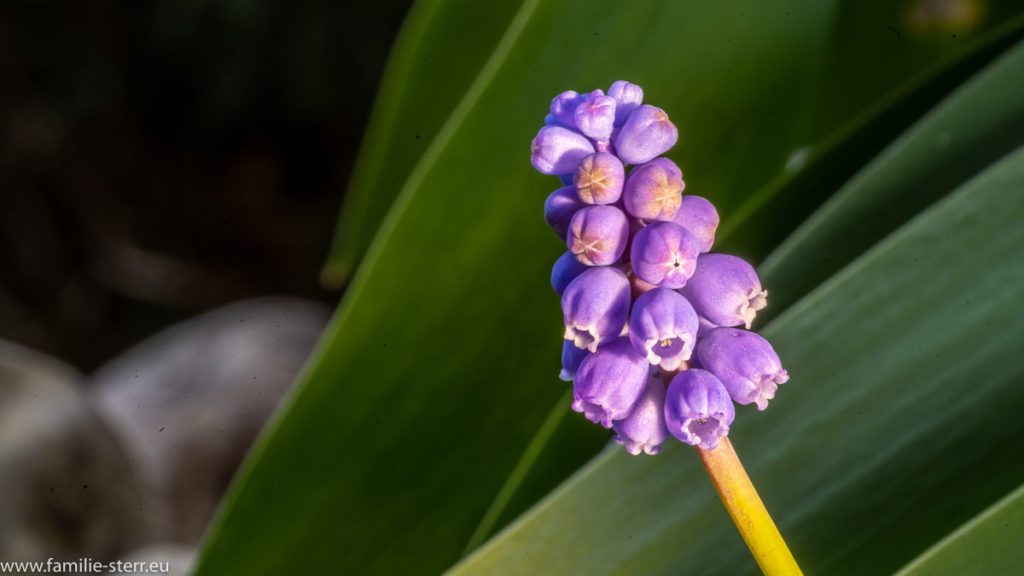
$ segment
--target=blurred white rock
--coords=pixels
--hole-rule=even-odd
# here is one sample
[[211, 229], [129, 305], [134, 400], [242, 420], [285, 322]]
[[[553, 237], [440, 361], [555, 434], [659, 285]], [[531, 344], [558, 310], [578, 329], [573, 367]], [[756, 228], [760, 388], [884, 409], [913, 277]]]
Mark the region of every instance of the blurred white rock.
[[331, 310], [316, 302], [278, 297], [242, 301], [205, 314], [162, 331], [105, 364], [92, 377], [89, 386], [99, 408], [139, 465], [146, 481], [169, 507], [168, 541], [197, 544], [220, 499], [253, 440], [296, 377], [328, 321]]
[[52, 558], [72, 560], [87, 557], [103, 560], [114, 559], [152, 538], [158, 532], [161, 512], [152, 494], [148, 493], [124, 447], [89, 403], [81, 388], [81, 376], [72, 368], [55, 359], [10, 342], [0, 341], [0, 561], [37, 561]]

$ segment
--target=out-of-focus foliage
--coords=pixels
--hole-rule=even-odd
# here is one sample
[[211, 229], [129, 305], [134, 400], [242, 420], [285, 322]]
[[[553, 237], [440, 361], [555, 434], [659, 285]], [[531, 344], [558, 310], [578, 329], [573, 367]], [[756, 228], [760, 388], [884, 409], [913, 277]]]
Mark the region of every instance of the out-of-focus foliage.
[[[755, 569], [691, 452], [676, 447], [654, 458], [630, 458], [615, 448], [582, 467], [608, 437], [566, 409], [565, 386], [556, 379], [560, 346], [558, 302], [547, 283], [549, 266], [563, 249], [540, 219], [542, 201], [558, 183], [529, 169], [526, 151], [552, 96], [563, 90], [605, 88], [619, 78], [634, 82], [680, 126], [680, 143], [671, 154], [687, 177], [687, 191], [711, 198], [723, 216], [721, 248], [746, 247], [760, 258], [790, 234], [764, 271], [769, 292], [782, 270], [812, 270], [803, 280], [779, 279], [785, 294], [766, 330], [794, 377], [764, 414], [741, 410], [733, 441], [809, 573], [889, 574], [1024, 480], [1014, 415], [1024, 400], [1011, 384], [1024, 370], [1013, 348], [1024, 322], [1012, 303], [1024, 266], [1017, 248], [1024, 170], [1020, 147], [1019, 105], [999, 96], [1020, 66], [1015, 51], [989, 64], [1019, 38], [1020, 21], [998, 3], [917, 0], [900, 4], [823, 2], [635, 3], [530, 0], [479, 14], [474, 3], [420, 2], [395, 48], [325, 278], [339, 282], [356, 270], [335, 318], [296, 391], [251, 456], [208, 539], [198, 575], [307, 572], [438, 573], [518, 515], [524, 514], [457, 567], [458, 573], [674, 573], [688, 566], [705, 573], [748, 573]], [[861, 217], [859, 210], [885, 210], [896, 201], [900, 209], [885, 218]], [[950, 171], [954, 149], [970, 155], [970, 161]], [[479, 31], [461, 35], [467, 17], [479, 20]], [[970, 123], [975, 107], [990, 108]], [[930, 188], [907, 198], [906, 188]], [[896, 38], [879, 50], [879, 36]], [[775, 197], [798, 206], [785, 211]]]

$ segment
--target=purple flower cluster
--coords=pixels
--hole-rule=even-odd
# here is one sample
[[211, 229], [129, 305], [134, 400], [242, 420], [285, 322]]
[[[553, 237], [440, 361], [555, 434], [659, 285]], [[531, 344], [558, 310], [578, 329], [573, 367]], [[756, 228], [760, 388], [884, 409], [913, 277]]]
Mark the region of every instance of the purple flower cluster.
[[735, 415], [734, 403], [755, 405], [762, 411], [788, 377], [770, 343], [749, 330], [757, 312], [766, 306], [766, 294], [751, 264], [733, 255], [710, 253], [719, 219], [715, 207], [703, 197], [683, 194], [685, 186], [679, 166], [663, 155], [677, 142], [678, 132], [663, 110], [643, 103], [641, 87], [619, 80], [605, 93], [599, 89], [583, 95], [570, 90], [553, 98], [546, 122], [532, 142], [531, 163], [541, 173], [558, 176], [563, 184], [546, 199], [544, 217], [568, 248], [555, 263], [550, 280], [561, 300], [565, 324], [561, 379], [574, 382], [573, 409], [618, 434], [614, 438], [632, 454], [656, 454], [668, 436], [711, 450], [728, 431]]

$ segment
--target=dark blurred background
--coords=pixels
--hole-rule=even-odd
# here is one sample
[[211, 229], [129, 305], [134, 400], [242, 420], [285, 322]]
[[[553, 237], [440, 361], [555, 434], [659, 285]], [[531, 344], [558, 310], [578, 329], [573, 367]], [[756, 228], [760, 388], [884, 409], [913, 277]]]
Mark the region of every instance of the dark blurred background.
[[333, 304], [339, 295], [320, 288], [318, 276], [388, 52], [411, 0], [277, 2], [263, 1], [201, 2], [10, 0], [0, 5], [0, 336], [60, 358], [87, 372], [159, 328], [228, 302], [263, 294], [293, 295]]

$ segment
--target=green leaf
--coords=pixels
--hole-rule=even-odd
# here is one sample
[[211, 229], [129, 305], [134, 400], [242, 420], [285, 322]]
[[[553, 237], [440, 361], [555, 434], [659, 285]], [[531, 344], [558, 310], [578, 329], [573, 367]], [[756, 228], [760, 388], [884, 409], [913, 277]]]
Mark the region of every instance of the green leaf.
[[[347, 282], [406, 180], [477, 75], [515, 15], [518, 5], [513, 2], [482, 3], [471, 0], [422, 0], [414, 4], [393, 47], [344, 203], [328, 262], [321, 273], [324, 285], [339, 287]], [[457, 30], [459, 42], [452, 42], [453, 32]]]
[[[788, 168], [765, 187], [748, 197], [719, 228], [717, 245], [726, 252], [742, 254], [753, 262], [760, 261], [792, 231], [794, 222], [802, 222], [870, 160], [947, 95], [1024, 36], [1024, 14], [1020, 14], [981, 34], [955, 53], [932, 64], [874, 102], [822, 141], [795, 151]], [[804, 292], [786, 285], [773, 287], [771, 315], [781, 312], [799, 296], [835, 271], [926, 205], [925, 201], [901, 202], [900, 210], [886, 213], [886, 218], [869, 226], [858, 226], [855, 232], [860, 242], [851, 242], [841, 258], [831, 253], [827, 260], [831, 265], [800, 284]], [[917, 136], [913, 145], [934, 149], [932, 142], [922, 143], [925, 138], [934, 136], [937, 130], [961, 130], [973, 112], [969, 106], [999, 97], [978, 92], [994, 87], [991, 81], [963, 96], [971, 102], [949, 102], [942, 113], [930, 113], [931, 120], [927, 127], [915, 127], [915, 133], [929, 132], [925, 137]], [[997, 135], [996, 142], [982, 142], [982, 150], [971, 150], [973, 155], [986, 157], [985, 163], [969, 162], [958, 165], [959, 172], [969, 175], [1006, 151], [1002, 144], [1012, 131]], [[833, 91], [854, 82], [863, 85], [872, 85], [874, 80], [850, 74], [837, 84], [828, 87], [822, 101], [835, 108]], [[940, 187], [923, 186], [913, 197], [939, 198], [963, 179], [948, 178]], [[791, 282], [801, 282], [802, 276], [793, 275], [785, 277]], [[919, 58], [922, 48], [906, 47]], [[882, 66], [892, 75], [893, 64], [887, 63]], [[948, 108], [956, 107], [955, 117], [951, 119]], [[988, 112], [988, 118], [1006, 111]], [[852, 50], [848, 43], [843, 45], [843, 52]], [[841, 26], [848, 29], [851, 25], [844, 21]]]
[[[730, 435], [754, 482], [807, 574], [887, 574], [1024, 479], [1024, 444], [1014, 441], [1024, 430], [1018, 411], [1024, 400], [1024, 358], [1018, 351], [1024, 336], [1024, 309], [1017, 304], [1024, 281], [1024, 228], [1019, 225], [1024, 209], [1024, 149], [1020, 149], [918, 216], [804, 298], [761, 332], [774, 343], [792, 377], [765, 413], [742, 408]], [[657, 457], [636, 459], [614, 449], [602, 455], [452, 571], [454, 575], [562, 573], [609, 574], [752, 574], [757, 571], [693, 453], [674, 444]]]
[[761, 265], [760, 272], [771, 289], [772, 304], [786, 307], [811, 288], [826, 279], [875, 242], [1021, 143], [1024, 128], [1024, 54], [1024, 42], [1019, 44], [955, 92], [888, 147], [793, 234]]
[[1024, 484], [935, 545], [897, 573], [896, 576], [941, 576], [952, 574], [960, 576], [1004, 574], [1016, 574], [1024, 562], [1024, 548], [1020, 544], [1020, 535], [1024, 533]]
[[[564, 249], [542, 222], [540, 205], [558, 183], [529, 169], [528, 148], [553, 95], [564, 89], [603, 87], [624, 76], [644, 86], [648, 100], [672, 111], [673, 120], [686, 134], [678, 155], [703, 168], [692, 184], [727, 205], [771, 177], [799, 136], [799, 116], [818, 69], [830, 4], [809, 0], [769, 6], [753, 0], [722, 5], [666, 1], [638, 4], [577, 0], [570, 2], [525, 2], [452, 112], [412, 168], [296, 390], [250, 456], [209, 536], [197, 575], [272, 573], [436, 573], [457, 561], [476, 532], [486, 534], [539, 498], [596, 452], [608, 437], [579, 419], [564, 419], [568, 435], [555, 441], [554, 464], [507, 491], [507, 505], [492, 504], [565, 389], [557, 379], [561, 341], [559, 302], [547, 283], [551, 264]], [[673, 61], [673, 74], [664, 74], [664, 61]], [[724, 22], [724, 27], [708, 28], [705, 22]], [[488, 509], [499, 522], [489, 527]]]

